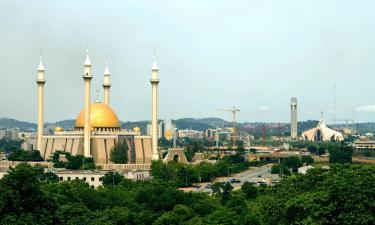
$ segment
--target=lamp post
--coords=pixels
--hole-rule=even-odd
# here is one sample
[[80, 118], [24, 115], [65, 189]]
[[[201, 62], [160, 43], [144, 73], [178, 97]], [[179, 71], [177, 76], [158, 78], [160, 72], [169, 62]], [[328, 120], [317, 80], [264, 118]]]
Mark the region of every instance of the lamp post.
[[185, 187], [187, 187], [187, 167], [185, 164]]

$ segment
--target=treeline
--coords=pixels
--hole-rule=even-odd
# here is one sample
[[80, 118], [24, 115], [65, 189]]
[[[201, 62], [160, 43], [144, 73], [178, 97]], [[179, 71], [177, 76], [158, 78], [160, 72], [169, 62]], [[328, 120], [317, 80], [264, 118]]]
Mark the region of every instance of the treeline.
[[164, 182], [168, 182], [178, 187], [183, 187], [190, 186], [194, 183], [203, 182], [210, 182], [216, 177], [230, 176], [230, 174], [239, 172], [243, 171], [247, 169], [251, 166], [259, 166], [264, 164], [264, 162], [245, 162], [244, 156], [236, 155], [232, 155], [230, 156], [225, 156], [214, 164], [205, 162], [196, 165], [177, 163], [179, 162], [173, 162], [165, 163], [161, 161], [153, 161], [151, 167], [152, 176], [156, 179]]
[[256, 224], [268, 225], [281, 224], [331, 224], [335, 225], [356, 224], [375, 224], [375, 205], [374, 201], [375, 193], [375, 166], [331, 165], [330, 170], [318, 168], [309, 170], [306, 175], [297, 175], [284, 179], [278, 184], [272, 187], [262, 186], [257, 187], [249, 183], [245, 183], [240, 190], [234, 192], [228, 183], [213, 185], [213, 195], [178, 191], [172, 184], [156, 180], [152, 182], [133, 182], [123, 179], [113, 184], [94, 189], [81, 180], [58, 182], [57, 176], [52, 173], [44, 173], [43, 169], [25, 164], [20, 164], [0, 180], [0, 224], [5, 225], [69, 225], [120, 225], [124, 224], [135, 225], [149, 224], [160, 225], [169, 224], [184, 225], [225, 224], [229, 225]]
[[2, 138], [1, 140], [0, 138], [0, 151], [6, 152], [6, 153], [21, 149], [22, 140], [14, 140]]

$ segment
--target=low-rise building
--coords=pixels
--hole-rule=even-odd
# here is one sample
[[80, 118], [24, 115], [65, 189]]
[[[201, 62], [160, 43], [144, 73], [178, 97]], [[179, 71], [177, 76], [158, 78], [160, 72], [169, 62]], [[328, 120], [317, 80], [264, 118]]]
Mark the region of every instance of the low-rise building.
[[[102, 178], [109, 170], [97, 170], [93, 171], [89, 170], [77, 170], [55, 169], [46, 169], [46, 172], [51, 172], [56, 174], [61, 182], [64, 181], [80, 180], [84, 181], [94, 188], [98, 187], [102, 185]], [[149, 170], [129, 170], [125, 171], [113, 171], [119, 173], [127, 179], [134, 180], [134, 181], [141, 180], [147, 180], [151, 179]], [[8, 171], [8, 169], [2, 169], [0, 172], [0, 180]]]
[[202, 139], [203, 137], [203, 132], [201, 131], [194, 130], [188, 129], [184, 129], [186, 130], [178, 130], [178, 137], [181, 138], [199, 139]]

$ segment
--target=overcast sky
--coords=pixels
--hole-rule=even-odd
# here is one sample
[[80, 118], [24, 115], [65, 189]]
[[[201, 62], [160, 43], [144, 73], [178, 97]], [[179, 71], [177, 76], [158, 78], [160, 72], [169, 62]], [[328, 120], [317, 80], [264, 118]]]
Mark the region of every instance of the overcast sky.
[[356, 121], [375, 121], [375, 1], [357, 0], [273, 0], [221, 1], [217, 0], [177, 1], [95, 1], [91, 0], [37, 1], [0, 0], [0, 117], [4, 116], [35, 122], [37, 113], [36, 100], [36, 71], [39, 61], [40, 48], [43, 48], [44, 64], [46, 69], [45, 104], [45, 120], [49, 122], [75, 118], [83, 106], [83, 85], [82, 72], [86, 49], [88, 44], [93, 65], [92, 100], [96, 98], [95, 89], [101, 86], [106, 55], [109, 61], [112, 83], [110, 104], [122, 121], [149, 120], [151, 103], [150, 71], [153, 49], [157, 48], [160, 81], [159, 88], [159, 118], [206, 117], [219, 117], [230, 120], [232, 115], [217, 110], [235, 105], [242, 110], [238, 115], [239, 121], [261, 121], [290, 122], [290, 97], [298, 97], [298, 120], [319, 119], [321, 110], [329, 124], [333, 118], [333, 87], [336, 83], [336, 119], [352, 118], [353, 110], [356, 110]]

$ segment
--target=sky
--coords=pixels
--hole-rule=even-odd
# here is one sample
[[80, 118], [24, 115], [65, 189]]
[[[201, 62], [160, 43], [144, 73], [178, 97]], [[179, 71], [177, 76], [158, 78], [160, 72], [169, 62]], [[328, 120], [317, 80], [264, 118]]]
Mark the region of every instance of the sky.
[[76, 0], [57, 1], [41, 0], [0, 0], [0, 116], [35, 122], [37, 118], [36, 71], [42, 49], [46, 74], [45, 99], [45, 121], [50, 122], [76, 118], [83, 105], [83, 65], [87, 47], [93, 64], [92, 101], [97, 98], [95, 89], [99, 88], [99, 99], [102, 99], [102, 83], [105, 60], [108, 60], [112, 83], [110, 104], [121, 121], [149, 120], [151, 116], [151, 87], [150, 83], [153, 49], [156, 48], [159, 71], [159, 119], [220, 117], [227, 120], [231, 120], [231, 114], [220, 110], [235, 106], [241, 110], [238, 114], [238, 121], [261, 122], [290, 122], [290, 97], [298, 97], [298, 120], [319, 119], [323, 110], [324, 119], [329, 123], [333, 123], [334, 111], [338, 122], [355, 117], [356, 122], [374, 121], [375, 113], [375, 0], [245, 0], [204, 0], [179, 1], [173, 0], [154, 1]]

